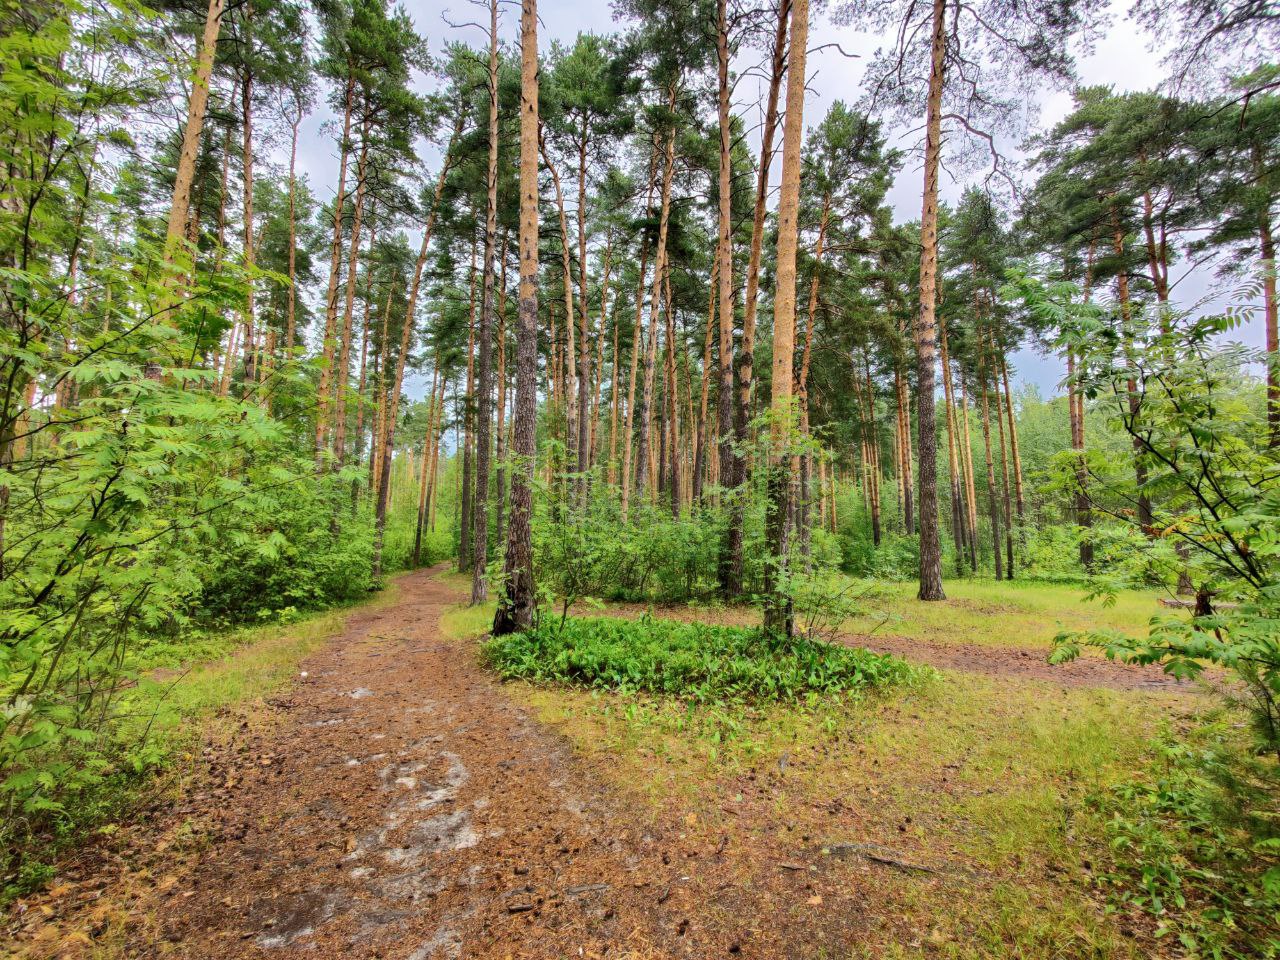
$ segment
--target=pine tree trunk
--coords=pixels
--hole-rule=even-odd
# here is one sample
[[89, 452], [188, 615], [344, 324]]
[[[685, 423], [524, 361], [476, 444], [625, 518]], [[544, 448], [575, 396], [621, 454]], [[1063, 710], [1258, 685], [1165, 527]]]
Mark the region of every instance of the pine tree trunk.
[[669, 270], [665, 280], [665, 324], [666, 422], [665, 427], [670, 440], [667, 445], [669, 458], [668, 472], [669, 478], [668, 490], [673, 518], [679, 519], [681, 506], [678, 397], [677, 367], [675, 362], [676, 338], [673, 306], [670, 285]]
[[695, 457], [693, 481], [693, 499], [701, 505], [703, 498], [704, 476], [707, 469], [706, 451], [708, 432], [708, 416], [713, 355], [712, 349], [716, 333], [717, 279], [720, 265], [718, 252], [712, 264], [708, 290], [708, 311], [704, 342], [701, 385], [701, 399], [695, 439]]
[[[787, 68], [787, 38], [792, 0], [779, 0], [769, 83], [758, 167], [751, 243], [746, 277], [743, 328], [738, 354], [738, 399], [734, 413], [734, 436], [738, 443], [745, 445], [748, 437], [753, 395], [754, 355], [760, 272], [769, 188], [769, 174], [774, 154], [773, 145], [779, 118], [778, 107], [782, 80]], [[740, 495], [731, 501], [726, 550], [729, 556], [720, 563], [727, 568], [719, 576], [722, 592], [728, 597], [740, 595], [743, 589], [745, 503]], [[735, 456], [732, 475], [721, 471], [720, 486], [734, 488], [745, 484], [747, 468], [745, 458]]]
[[507, 271], [509, 235], [505, 229], [499, 251], [500, 272], [497, 293], [497, 393], [495, 434], [496, 438], [496, 489], [495, 546], [500, 552], [505, 548], [506, 473], [507, 448], [506, 443], [506, 419], [507, 391], [506, 344]]
[[207, 110], [217, 42], [225, 9], [225, 0], [209, 0], [205, 23], [197, 53], [182, 142], [180, 150], [166, 232], [165, 261], [172, 264], [175, 260], [186, 229], [201, 137]]
[[538, 146], [538, 73], [536, 27], [536, 0], [522, 0], [521, 34], [520, 199], [519, 251], [520, 255], [520, 295], [517, 337], [517, 375], [514, 423], [514, 454], [517, 460], [512, 472], [511, 507], [504, 569], [506, 586], [499, 600], [492, 633], [497, 637], [532, 625], [535, 605], [531, 524], [533, 471], [536, 448], [537, 374], [538, 185], [537, 180]]
[[1264, 303], [1265, 338], [1267, 357], [1267, 419], [1269, 430], [1269, 447], [1280, 447], [1280, 337], [1278, 333], [1278, 314], [1275, 247], [1269, 206], [1264, 205], [1259, 216], [1259, 247], [1261, 260]]
[[[623, 522], [627, 522], [632, 479], [632, 450], [635, 445], [634, 430], [634, 407], [641, 346], [643, 342], [643, 306], [649, 245], [647, 231], [642, 241], [638, 280], [636, 292], [627, 399], [623, 435], [620, 514]], [[652, 201], [657, 173], [658, 147], [656, 137], [651, 153], [645, 206], [647, 223], [652, 214]]]
[[794, 411], [792, 399], [794, 342], [796, 307], [796, 270], [802, 141], [808, 31], [808, 0], [794, 0], [791, 13], [791, 33], [784, 132], [782, 184], [779, 202], [776, 283], [774, 316], [770, 446], [766, 530], [771, 556], [766, 570], [764, 626], [768, 630], [791, 637], [794, 628], [793, 605], [785, 584], [788, 571], [789, 549], [788, 516], [792, 499], [792, 480], [788, 469]]
[[303, 117], [300, 104], [297, 112], [291, 121], [291, 140], [288, 182], [288, 240], [287, 265], [288, 281], [284, 354], [286, 358], [291, 356], [295, 345], [296, 329], [296, 163], [299, 126]]
[[578, 433], [577, 420], [577, 402], [579, 391], [585, 391], [585, 384], [577, 384], [578, 374], [575, 367], [576, 355], [575, 313], [569, 231], [560, 178], [543, 142], [541, 146], [543, 161], [552, 176], [560, 227], [565, 317], [566, 345], [561, 367], [561, 371], [564, 382], [562, 393], [566, 421], [565, 448], [567, 455], [573, 458], [576, 471], [576, 457]]
[[1001, 554], [1001, 524], [992, 451], [988, 393], [988, 378], [980, 351], [979, 358], [979, 385], [981, 392], [983, 434], [987, 476], [987, 494], [992, 533], [995, 578], [999, 580], [1003, 579], [1003, 566]]
[[1014, 580], [1013, 510], [1011, 491], [1011, 467], [1007, 449], [1003, 412], [1003, 403], [998, 376], [999, 363], [998, 354], [993, 338], [991, 338], [991, 355], [993, 391], [995, 395], [996, 415], [1001, 462], [1001, 485], [1003, 501], [1006, 554], [1006, 564], [1005, 575], [1008, 580]]
[[1017, 427], [1013, 409], [1008, 370], [1007, 358], [1002, 348], [998, 359], [999, 360], [1005, 399], [1005, 411], [1010, 433], [1010, 452], [1013, 469], [1015, 500], [1018, 520], [1022, 522], [1025, 516], [1025, 502], [1023, 476]]
[[[369, 124], [367, 119], [362, 130], [362, 147], [357, 163], [357, 186], [353, 209], [353, 218], [347, 269], [345, 300], [336, 373], [334, 412], [334, 439], [333, 450], [335, 470], [340, 470], [345, 463], [346, 445], [346, 398], [349, 386], [349, 373], [355, 294], [358, 276], [359, 251], [365, 204]], [[373, 250], [371, 244], [369, 253], [371, 264]], [[385, 358], [386, 350], [384, 345], [383, 352]]]
[[472, 585], [471, 604], [476, 605], [486, 602], [488, 595], [487, 575], [489, 520], [488, 516], [493, 384], [492, 357], [495, 268], [494, 260], [496, 245], [498, 134], [498, 0], [490, 0], [489, 107], [489, 142], [487, 180], [487, 199], [482, 294], [479, 334], [476, 451], [476, 484], [475, 488]]
[[[649, 308], [649, 344], [643, 360], [643, 381], [638, 420], [638, 428], [641, 439], [637, 457], [635, 488], [638, 497], [646, 493], [650, 459], [650, 451], [646, 441], [650, 434], [657, 328], [666, 264], [666, 249], [671, 201], [671, 190], [674, 171], [675, 143], [675, 132], [671, 131], [667, 138], [661, 195], [659, 230], [654, 266], [654, 275]], [[674, 105], [676, 91], [672, 86], [670, 101]]]
[[473, 565], [473, 492], [474, 486], [473, 463], [473, 438], [475, 399], [475, 346], [477, 311], [476, 292], [476, 277], [477, 243], [473, 236], [470, 275], [470, 298], [468, 332], [466, 389], [463, 411], [463, 465], [460, 490], [458, 573], [470, 573]]
[[[437, 212], [451, 162], [454, 146], [461, 131], [461, 114], [444, 157], [426, 222], [406, 305], [406, 311], [401, 333], [400, 347], [390, 393], [386, 402], [387, 410], [379, 437], [381, 442], [374, 453], [379, 465], [373, 482], [375, 506], [374, 570], [381, 572], [382, 550], [389, 496], [391, 470], [398, 417], [398, 410], [407, 358], [410, 351], [415, 324], [416, 308]], [[389, 315], [390, 291], [384, 315], [383, 351], [386, 351], [386, 319]]]
[[941, 149], [942, 98], [944, 86], [945, 24], [946, 0], [933, 0], [931, 58], [927, 106], [924, 187], [921, 225], [920, 311], [915, 333], [918, 362], [917, 402], [919, 437], [919, 514], [920, 570], [919, 599], [929, 601], [945, 599], [942, 580], [941, 548], [937, 512], [935, 393], [936, 356], [936, 336], [938, 183]]
[[957, 430], [946, 328], [943, 318], [939, 315], [938, 324], [940, 355], [943, 374], [944, 401], [948, 442], [948, 457], [952, 519], [952, 533], [955, 546], [956, 575], [962, 577], [966, 534], [965, 506], [961, 494], [962, 486], [958, 453]]
[[913, 462], [911, 442], [910, 407], [910, 393], [904, 376], [900, 370], [895, 370], [895, 389], [897, 398], [898, 436], [900, 443], [899, 458], [902, 498], [904, 530], [909, 537], [917, 532], [915, 510], [915, 493], [913, 481]]
[[[1123, 267], [1123, 259], [1125, 251], [1124, 233], [1120, 224], [1118, 212], [1113, 206], [1111, 213], [1113, 229], [1113, 249], [1122, 266], [1117, 275], [1117, 295], [1120, 305], [1124, 329], [1123, 334], [1126, 344], [1132, 341], [1132, 311], [1129, 291], [1128, 276]], [[1141, 441], [1135, 436], [1133, 440], [1135, 478], [1137, 490], [1137, 512], [1138, 522], [1144, 533], [1149, 537], [1153, 536], [1153, 516], [1149, 497], [1144, 491], [1147, 479], [1147, 473]], [[1137, 417], [1139, 406], [1136, 380], [1131, 377], [1127, 383], [1129, 416]]]
[[435, 418], [437, 410], [436, 395], [440, 372], [439, 365], [435, 364], [433, 368], [431, 386], [428, 396], [427, 424], [423, 439], [421, 477], [411, 566], [417, 569], [421, 564], [421, 548], [426, 519], [431, 468], [433, 459]]
[[579, 273], [579, 307], [578, 311], [579, 369], [578, 426], [576, 458], [576, 470], [579, 475], [577, 486], [579, 507], [585, 507], [588, 488], [586, 473], [589, 467], [592, 438], [592, 419], [589, 414], [590, 350], [587, 286], [586, 185], [588, 139], [587, 121], [584, 115], [579, 141], [578, 197], [577, 221]]
[[334, 373], [333, 364], [336, 345], [336, 332], [338, 297], [338, 286], [342, 259], [343, 213], [346, 196], [346, 185], [350, 152], [350, 136], [356, 79], [353, 69], [348, 75], [344, 104], [343, 130], [340, 146], [340, 165], [334, 204], [330, 267], [326, 300], [321, 369], [317, 391], [317, 412], [315, 442], [315, 463], [317, 471], [322, 469], [328, 442], [330, 389]]
[[[731, 159], [732, 143], [729, 78], [730, 57], [727, 0], [717, 0], [717, 92], [719, 135], [717, 264], [713, 271], [713, 283], [718, 283], [719, 314], [717, 420], [719, 439], [719, 468], [722, 476], [734, 476], [736, 469], [733, 442], [734, 432], [733, 413], [734, 401], [733, 348], [734, 314], [733, 306], [732, 179]], [[732, 588], [732, 555], [727, 541], [721, 551], [719, 586], [722, 594], [728, 597]]]
[[969, 523], [968, 542], [971, 572], [977, 573], [978, 559], [978, 520], [975, 473], [968, 403], [967, 389], [962, 368], [960, 372], [961, 403], [959, 412], [963, 429], [963, 442], [961, 448], [961, 455], [962, 470], [965, 476], [965, 489]]
[[[243, 261], [245, 269], [244, 335], [244, 377], [242, 390], [247, 397], [252, 389], [250, 385], [255, 379], [255, 352], [256, 340], [254, 282], [255, 249], [253, 189], [253, 148], [252, 73], [246, 69], [243, 73], [240, 86], [241, 100], [243, 198]], [[248, 56], [252, 56], [252, 38], [249, 34], [252, 8], [252, 4], [246, 2], [244, 9], [245, 42]]]

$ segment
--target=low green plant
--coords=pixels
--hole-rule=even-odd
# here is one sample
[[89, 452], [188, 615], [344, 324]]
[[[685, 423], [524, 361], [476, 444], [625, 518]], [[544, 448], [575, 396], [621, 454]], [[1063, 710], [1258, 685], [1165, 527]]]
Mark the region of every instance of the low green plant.
[[926, 674], [895, 657], [814, 641], [804, 637], [782, 638], [758, 629], [656, 620], [646, 615], [638, 620], [594, 618], [546, 619], [532, 631], [488, 640], [482, 648], [486, 660], [506, 679], [523, 679], [541, 683], [560, 683], [590, 688], [666, 695], [701, 703], [772, 701], [796, 702], [827, 695], [855, 692], [870, 687], [910, 683], [923, 679]]
[[1118, 901], [1136, 906], [1156, 917], [1158, 937], [1173, 936], [1190, 955], [1215, 958], [1278, 957], [1280, 950], [1280, 809], [1276, 805], [1276, 772], [1273, 765], [1243, 752], [1228, 723], [1207, 724], [1189, 740], [1167, 736], [1157, 744], [1157, 758], [1147, 778], [1120, 784], [1096, 802], [1107, 815], [1115, 867], [1105, 877]]

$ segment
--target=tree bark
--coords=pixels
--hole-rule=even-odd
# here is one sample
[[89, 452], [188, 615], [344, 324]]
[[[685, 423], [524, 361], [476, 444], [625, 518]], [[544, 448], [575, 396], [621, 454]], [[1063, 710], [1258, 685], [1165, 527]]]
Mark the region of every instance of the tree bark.
[[998, 502], [991, 439], [988, 392], [988, 377], [980, 350], [978, 376], [981, 393], [983, 434], [987, 476], [987, 492], [992, 534], [995, 577], [998, 581], [1003, 579], [1003, 566], [1001, 554], [1001, 534], [1000, 509]]
[[919, 437], [919, 536], [920, 542], [919, 599], [929, 601], [945, 599], [942, 580], [942, 563], [937, 511], [935, 395], [936, 335], [938, 182], [941, 148], [941, 125], [946, 37], [945, 24], [945, 0], [933, 0], [931, 58], [927, 106], [923, 204], [921, 225], [920, 311], [915, 333], [918, 362], [917, 404]]
[[[666, 263], [666, 254], [675, 152], [675, 132], [671, 131], [667, 138], [661, 196], [659, 230], [654, 263], [654, 275], [649, 308], [649, 345], [644, 358], [643, 382], [638, 421], [640, 444], [637, 457], [635, 488], [637, 495], [643, 495], [647, 488], [650, 454], [646, 439], [649, 435], [653, 392], [653, 373], [657, 328]], [[675, 86], [670, 91], [670, 103], [675, 104]]]
[[792, 495], [788, 448], [791, 444], [793, 365], [796, 301], [796, 270], [802, 141], [808, 31], [808, 0], [794, 0], [791, 11], [791, 32], [784, 131], [782, 183], [778, 212], [778, 232], [773, 347], [770, 448], [768, 486], [769, 490], [766, 524], [771, 557], [766, 569], [764, 625], [767, 630], [790, 637], [794, 629], [793, 606], [784, 582], [788, 572], [789, 534], [787, 521]]
[[477, 419], [476, 436], [476, 484], [475, 488], [472, 585], [471, 604], [476, 605], [486, 602], [488, 594], [487, 574], [489, 519], [489, 479], [491, 452], [492, 398], [492, 356], [495, 267], [494, 258], [496, 245], [498, 134], [498, 0], [490, 0], [489, 105], [489, 139], [487, 181], [487, 197], [482, 296], [479, 335]]
[[[1128, 275], [1124, 268], [1123, 259], [1125, 250], [1124, 233], [1120, 223], [1118, 212], [1113, 205], [1111, 213], [1113, 229], [1113, 250], [1121, 263], [1117, 278], [1117, 295], [1120, 305], [1124, 328], [1123, 335], [1126, 345], [1132, 341], [1132, 314], [1129, 289]], [[1143, 490], [1148, 479], [1141, 441], [1136, 435], [1133, 440], [1135, 480], [1137, 489], [1137, 516], [1139, 525], [1148, 537], [1153, 535], [1153, 516], [1149, 497]], [[1131, 376], [1127, 384], [1129, 415], [1135, 418], [1139, 411], [1139, 404], [1136, 380]]]
[[[717, 0], [717, 91], [719, 134], [717, 270], [719, 314], [717, 417], [719, 440], [719, 468], [722, 476], [734, 476], [735, 470], [733, 407], [733, 334], [734, 328], [732, 246], [732, 176], [731, 161], [732, 139], [729, 80], [730, 57], [727, 0]], [[732, 584], [731, 565], [722, 561], [720, 567], [720, 590], [727, 596]], [[722, 559], [731, 559], [727, 542], [721, 552]]]
[[[353, 209], [353, 219], [347, 270], [345, 302], [336, 373], [334, 412], [334, 453], [335, 470], [340, 470], [345, 463], [346, 407], [346, 397], [349, 385], [349, 373], [355, 291], [358, 277], [359, 247], [363, 222], [368, 144], [368, 122], [366, 121], [362, 134], [361, 152], [357, 162], [357, 186]], [[372, 264], [372, 245], [369, 252]]]
[[180, 150], [166, 232], [165, 261], [172, 264], [175, 260], [184, 236], [189, 213], [191, 195], [202, 132], [206, 115], [217, 42], [225, 9], [225, 0], [209, 0], [205, 23], [197, 53], [182, 143]]
[[520, 295], [517, 337], [517, 377], [514, 422], [514, 458], [507, 548], [504, 564], [505, 586], [499, 601], [492, 632], [497, 636], [528, 628], [532, 624], [535, 602], [531, 524], [534, 458], [536, 451], [537, 363], [538, 186], [537, 179], [538, 147], [538, 71], [536, 25], [536, 0], [522, 0], [521, 32], [520, 201], [519, 245], [520, 249]]
[[[634, 444], [634, 404], [641, 346], [643, 342], [643, 305], [649, 244], [647, 231], [642, 241], [636, 294], [627, 399], [623, 435], [623, 449], [621, 469], [621, 491], [620, 514], [623, 522], [627, 521], [632, 478], [632, 451]], [[652, 214], [652, 200], [657, 174], [658, 146], [656, 136], [650, 158], [648, 184], [646, 195], [646, 224]]]
[[339, 277], [341, 272], [343, 211], [345, 205], [347, 176], [350, 153], [350, 136], [356, 81], [354, 70], [349, 70], [344, 105], [343, 129], [340, 147], [340, 166], [334, 203], [330, 269], [326, 299], [326, 312], [322, 351], [323, 359], [317, 390], [317, 412], [315, 442], [315, 464], [317, 472], [322, 469], [328, 442], [330, 389], [334, 373], [333, 364], [335, 351]]
[[[758, 304], [760, 269], [767, 210], [769, 174], [774, 154], [773, 144], [778, 122], [778, 107], [782, 80], [787, 68], [787, 39], [792, 0], [779, 0], [769, 83], [758, 168], [751, 243], [746, 279], [743, 330], [738, 353], [738, 401], [735, 408], [734, 435], [739, 444], [745, 444], [750, 424], [753, 390], [754, 345]], [[729, 556], [720, 562], [728, 568], [720, 574], [721, 589], [728, 597], [742, 594], [745, 505], [740, 496], [732, 498], [726, 549]], [[720, 486], [735, 488], [746, 482], [746, 459], [735, 456], [732, 475], [721, 471]]]

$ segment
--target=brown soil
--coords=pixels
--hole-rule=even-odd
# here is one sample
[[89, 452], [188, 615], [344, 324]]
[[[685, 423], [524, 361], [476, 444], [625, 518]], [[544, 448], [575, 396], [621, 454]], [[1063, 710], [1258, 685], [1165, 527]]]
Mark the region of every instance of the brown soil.
[[924, 895], [970, 900], [995, 881], [941, 856], [913, 825], [883, 820], [872, 783], [866, 796], [809, 796], [800, 777], [822, 757], [801, 752], [736, 775], [722, 790], [656, 809], [609, 785], [602, 761], [575, 757], [564, 741], [529, 716], [477, 661], [472, 643], [443, 639], [438, 626], [443, 611], [464, 599], [461, 589], [434, 577], [440, 568], [404, 577], [397, 605], [352, 615], [343, 633], [301, 666], [306, 674], [262, 716], [247, 720], [232, 741], [208, 747], [201, 771], [181, 794], [64, 869], [55, 887], [23, 902], [8, 922], [12, 955], [37, 958], [168, 957], [177, 960], [521, 958], [751, 957], [772, 960], [850, 955], [857, 945], [890, 943], [918, 948], [928, 934], [909, 918], [906, 904]]

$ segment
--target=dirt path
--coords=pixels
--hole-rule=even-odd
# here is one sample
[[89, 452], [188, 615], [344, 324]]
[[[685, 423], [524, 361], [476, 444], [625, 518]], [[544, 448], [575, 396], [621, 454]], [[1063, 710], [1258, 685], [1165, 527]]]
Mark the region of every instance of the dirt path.
[[[157, 803], [150, 819], [121, 829], [128, 836], [63, 871], [53, 889], [27, 900], [7, 929], [15, 956], [64, 960], [167, 957], [176, 960], [373, 960], [734, 957], [780, 960], [851, 955], [854, 945], [875, 942], [920, 947], [922, 931], [908, 918], [906, 904], [936, 887], [948, 898], [973, 899], [992, 882], [964, 869], [920, 872], [895, 860], [940, 854], [866, 794], [814, 795], [804, 779], [822, 751], [743, 770], [717, 793], [657, 808], [607, 785], [601, 759], [579, 760], [559, 738], [529, 716], [477, 662], [471, 642], [446, 640], [438, 630], [442, 613], [465, 597], [432, 570], [401, 579], [401, 600], [392, 606], [355, 613], [341, 634], [301, 666], [306, 675], [270, 707], [272, 722], [246, 722], [232, 744], [206, 750], [206, 770], [177, 805]], [[913, 645], [894, 652], [931, 660]]]
[[[723, 956], [739, 952], [740, 931], [715, 921], [715, 910], [695, 910], [725, 858], [706, 857], [711, 875], [694, 878], [684, 851], [674, 854], [668, 827], [621, 808], [559, 741], [528, 717], [476, 662], [472, 650], [440, 638], [440, 615], [463, 596], [425, 571], [401, 580], [403, 600], [392, 608], [353, 615], [343, 634], [303, 664], [306, 675], [275, 708], [286, 716], [265, 734], [248, 732], [230, 755], [213, 755], [208, 777], [169, 818], [194, 823], [205, 849], [193, 855], [173, 855], [183, 828], [170, 825], [115, 862], [120, 875], [69, 876], [48, 896], [30, 901], [15, 933], [28, 941], [20, 956], [101, 956], [99, 940], [117, 940], [115, 956], [192, 958], [382, 958], [400, 960], [465, 957], [610, 957]], [[126, 884], [131, 889], [127, 909], [119, 906]]]
[[940, 669], [1047, 682], [1069, 687], [1099, 687], [1115, 689], [1189, 693], [1197, 691], [1196, 684], [1182, 682], [1166, 674], [1156, 665], [1132, 665], [1092, 656], [1083, 656], [1071, 662], [1055, 665], [1048, 662], [1048, 650], [963, 644], [938, 644], [902, 636], [884, 635], [841, 637], [841, 642], [883, 653], [891, 653], [916, 662], [926, 663]]

